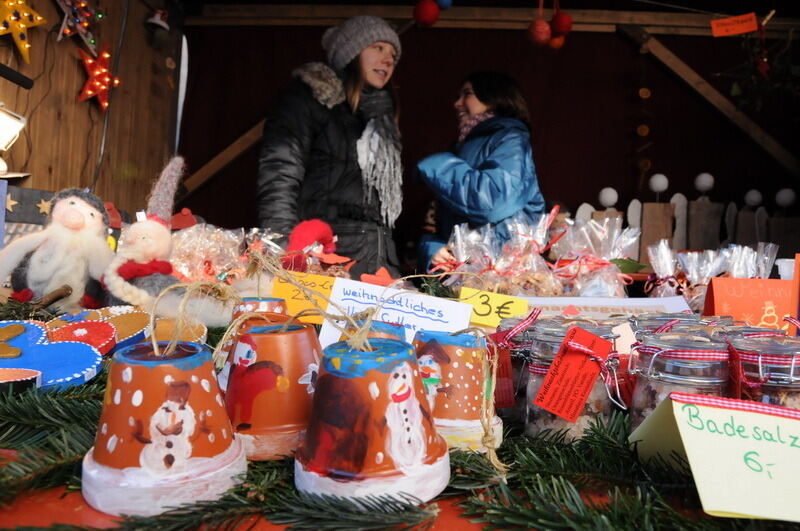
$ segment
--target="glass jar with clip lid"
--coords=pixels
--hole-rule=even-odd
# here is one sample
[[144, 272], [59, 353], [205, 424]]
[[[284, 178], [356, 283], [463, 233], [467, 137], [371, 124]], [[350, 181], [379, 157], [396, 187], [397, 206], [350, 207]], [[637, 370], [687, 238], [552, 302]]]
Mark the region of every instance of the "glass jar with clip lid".
[[638, 375], [630, 409], [632, 428], [636, 428], [672, 391], [714, 396], [723, 396], [728, 377], [729, 367], [729, 356], [726, 343], [720, 341], [712, 340], [709, 334], [697, 331], [692, 333], [675, 332], [644, 334], [641, 338], [641, 343], [633, 348], [635, 354], [628, 369]]
[[528, 369], [529, 375], [527, 387], [527, 413], [525, 433], [529, 435], [535, 435], [544, 430], [566, 431], [566, 440], [572, 440], [582, 437], [591, 420], [601, 417], [608, 417], [616, 403], [625, 408], [619, 399], [618, 360], [616, 356], [610, 355], [603, 367], [587, 399], [584, 409], [574, 423], [567, 420], [533, 404], [539, 391], [569, 329], [575, 325], [593, 334], [610, 341], [617, 337], [610, 330], [622, 321], [605, 321], [573, 320], [561, 318], [539, 320], [530, 331], [530, 361]]
[[775, 335], [771, 336], [730, 338], [730, 344], [734, 382], [738, 382], [737, 389], [741, 398], [800, 410], [800, 338]]

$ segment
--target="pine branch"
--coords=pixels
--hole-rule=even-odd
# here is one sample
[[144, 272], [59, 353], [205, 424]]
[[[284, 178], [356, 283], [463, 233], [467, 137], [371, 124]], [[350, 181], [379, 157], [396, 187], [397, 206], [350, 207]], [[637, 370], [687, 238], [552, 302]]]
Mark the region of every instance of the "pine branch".
[[0, 469], [0, 503], [10, 502], [22, 492], [37, 489], [50, 488], [67, 484], [80, 474], [81, 460], [93, 441], [93, 433], [89, 440], [85, 437], [76, 437], [61, 433], [61, 436], [54, 436], [36, 445], [21, 449], [13, 460], [5, 461]]
[[30, 302], [20, 302], [10, 297], [5, 303], [0, 304], [0, 321], [11, 320], [36, 320], [46, 322], [56, 317], [56, 316], [48, 311], [41, 308]]
[[486, 529], [527, 529], [552, 530], [556, 529], [625, 531], [652, 530], [674, 530], [707, 531], [723, 529], [789, 529], [791, 524], [758, 520], [715, 518], [705, 517], [699, 512], [687, 516], [676, 511], [652, 488], [640, 487], [626, 491], [616, 488], [607, 492], [601, 501], [586, 501], [575, 486], [563, 478], [544, 478], [537, 475], [526, 488], [513, 490], [504, 485], [491, 488], [484, 493], [470, 498], [461, 505], [465, 508], [465, 516], [477, 518], [473, 521], [487, 524]]
[[292, 476], [293, 464], [288, 459], [281, 462], [252, 462], [244, 483], [216, 501], [201, 502], [174, 509], [155, 517], [129, 517], [120, 524], [122, 528], [128, 530], [153, 529], [172, 531], [202, 527], [231, 530], [253, 516], [262, 516], [277, 524], [290, 525], [295, 529], [362, 529], [409, 528], [431, 522], [435, 517], [438, 510], [434, 507], [419, 507], [419, 501], [412, 498], [375, 497], [364, 501], [353, 501], [331, 496], [312, 496], [299, 493], [294, 488]]
[[483, 455], [478, 453], [458, 450], [450, 450], [451, 477], [447, 489], [438, 497], [442, 498], [455, 495], [462, 495], [465, 491], [484, 488], [502, 483], [503, 481], [495, 468]]
[[207, 331], [207, 338], [206, 342], [212, 349], [216, 347], [217, 343], [221, 340], [225, 333], [227, 329], [224, 327], [210, 327]]
[[265, 517], [273, 523], [281, 525], [289, 525], [291, 529], [303, 529], [307, 530], [326, 529], [349, 530], [399, 529], [410, 529], [432, 524], [439, 511], [435, 504], [420, 506], [420, 500], [408, 495], [394, 496], [371, 496], [364, 499], [350, 500], [334, 496], [308, 495], [292, 490], [275, 494], [276, 500], [282, 507], [265, 512]]
[[444, 285], [439, 278], [424, 277], [421, 279], [420, 292], [422, 293], [437, 297], [453, 299], [457, 298], [455, 292], [449, 287]]
[[53, 435], [61, 436], [65, 433], [77, 440], [91, 443], [97, 429], [101, 408], [101, 400], [94, 398], [84, 398], [84, 396], [94, 397], [100, 387], [88, 387], [84, 391], [78, 386], [74, 391], [69, 389], [61, 391], [41, 392], [34, 389], [15, 395], [9, 393], [0, 395], [0, 447], [10, 449], [19, 449], [34, 445], [38, 445]]

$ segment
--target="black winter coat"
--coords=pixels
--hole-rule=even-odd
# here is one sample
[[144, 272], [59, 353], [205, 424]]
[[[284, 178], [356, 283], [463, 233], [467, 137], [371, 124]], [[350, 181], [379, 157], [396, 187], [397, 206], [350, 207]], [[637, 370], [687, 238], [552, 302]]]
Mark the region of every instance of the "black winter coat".
[[341, 81], [330, 68], [320, 63], [312, 63], [295, 70], [292, 84], [279, 97], [266, 119], [260, 157], [257, 188], [259, 224], [287, 235], [299, 221], [318, 218], [330, 224], [338, 238], [336, 253], [358, 260], [351, 272], [357, 281], [362, 272], [373, 273], [381, 266], [386, 266], [394, 276], [399, 273], [396, 248], [389, 228], [383, 225], [377, 200], [365, 204], [361, 170], [358, 163], [356, 144], [366, 125], [366, 121], [352, 112], [345, 99]]

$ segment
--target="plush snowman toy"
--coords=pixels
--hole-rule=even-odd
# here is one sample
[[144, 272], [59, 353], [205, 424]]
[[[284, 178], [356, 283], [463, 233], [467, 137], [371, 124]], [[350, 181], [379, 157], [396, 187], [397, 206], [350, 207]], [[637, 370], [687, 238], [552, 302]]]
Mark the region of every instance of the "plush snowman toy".
[[403, 471], [414, 468], [422, 464], [426, 450], [426, 442], [422, 422], [422, 413], [421, 406], [415, 395], [412, 368], [408, 363], [403, 363], [395, 368], [389, 378], [388, 387], [388, 394], [391, 401], [387, 408], [386, 417], [389, 434], [386, 440], [386, 450], [399, 470]]

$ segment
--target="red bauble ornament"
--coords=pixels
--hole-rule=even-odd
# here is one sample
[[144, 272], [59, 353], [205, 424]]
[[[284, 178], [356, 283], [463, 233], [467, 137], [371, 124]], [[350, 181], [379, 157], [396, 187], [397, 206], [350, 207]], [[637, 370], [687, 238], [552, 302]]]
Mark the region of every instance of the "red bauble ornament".
[[538, 18], [530, 24], [528, 31], [528, 38], [535, 44], [541, 46], [547, 45], [551, 38], [551, 29], [549, 24], [545, 20]]
[[558, 50], [565, 44], [565, 38], [564, 34], [559, 36], [555, 36], [547, 43], [548, 47], [554, 50]]
[[571, 31], [572, 27], [572, 17], [568, 14], [561, 11], [557, 11], [550, 20], [550, 26], [554, 37], [565, 35]]
[[415, 6], [413, 16], [417, 24], [422, 27], [429, 27], [434, 25], [438, 19], [440, 14], [440, 8], [435, 0], [420, 0]]

